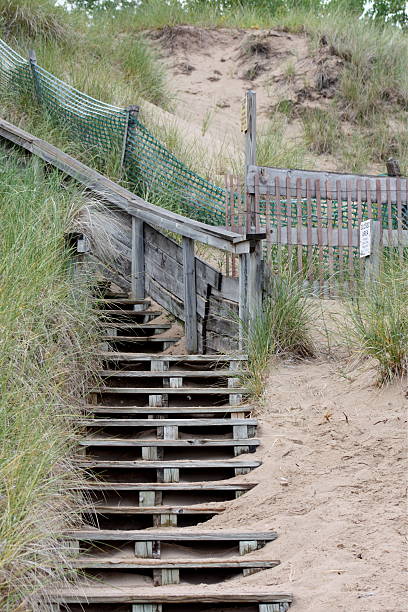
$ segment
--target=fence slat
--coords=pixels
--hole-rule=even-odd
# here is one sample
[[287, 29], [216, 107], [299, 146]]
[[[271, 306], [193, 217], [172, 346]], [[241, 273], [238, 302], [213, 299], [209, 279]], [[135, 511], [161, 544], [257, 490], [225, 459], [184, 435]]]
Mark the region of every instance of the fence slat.
[[348, 257], [348, 262], [349, 278], [351, 282], [354, 277], [353, 255], [352, 236], [352, 186], [350, 182], [351, 181], [347, 181], [347, 228], [348, 230], [347, 235]]
[[306, 183], [307, 203], [307, 239], [308, 243], [307, 250], [307, 262], [308, 268], [307, 272], [308, 280], [311, 281], [313, 277], [312, 269], [313, 257], [312, 234], [312, 203], [311, 194], [312, 192], [311, 179], [307, 179]]
[[271, 200], [270, 189], [268, 189], [265, 196], [266, 199], [265, 204], [265, 218], [266, 224], [267, 246], [267, 256], [269, 260], [271, 253], [272, 246], [271, 223]]
[[[361, 191], [361, 179], [357, 180], [356, 188], [357, 210], [357, 217], [358, 227], [359, 229], [362, 221], [362, 214]], [[363, 258], [359, 258], [359, 267], [360, 277], [361, 279], [364, 272], [364, 263]]]
[[386, 183], [387, 205], [387, 214], [388, 236], [388, 241], [390, 246], [393, 244], [392, 239], [392, 211], [391, 192], [390, 179], [387, 179]]
[[259, 178], [259, 172], [256, 176], [256, 180], [255, 199], [255, 231], [259, 233], [260, 227], [260, 199]]
[[323, 251], [322, 228], [322, 219], [321, 196], [321, 183], [319, 178], [316, 182], [316, 203], [317, 225], [318, 250], [319, 272], [319, 285], [320, 293], [323, 294], [323, 275], [324, 271], [323, 268], [324, 264], [323, 259]]
[[297, 241], [298, 245], [297, 250], [298, 266], [298, 270], [301, 274], [303, 270], [303, 248], [301, 240], [302, 228], [303, 223], [302, 222], [302, 179], [298, 178], [296, 181], [296, 196], [297, 218]]
[[328, 263], [329, 277], [328, 286], [329, 296], [333, 295], [332, 289], [332, 285], [334, 281], [334, 260], [333, 237], [333, 204], [331, 187], [331, 183], [328, 181], [326, 181], [327, 205], [327, 221], [328, 243]]
[[401, 180], [398, 176], [396, 185], [397, 195], [397, 231], [398, 253], [400, 261], [404, 260], [403, 259], [402, 235], [402, 214], [401, 191]]
[[343, 213], [341, 193], [341, 181], [336, 181], [337, 204], [338, 214], [338, 241], [339, 263], [339, 279], [342, 283], [344, 276], [344, 264], [343, 241], [342, 229], [343, 227]]
[[292, 223], [292, 208], [291, 185], [291, 180], [289, 175], [286, 180], [286, 222], [287, 240], [287, 244], [288, 260], [291, 268], [293, 264], [292, 259], [292, 241], [291, 237]]
[[378, 216], [378, 220], [380, 224], [379, 228], [380, 238], [380, 243], [382, 247], [383, 243], [383, 226], [382, 205], [381, 180], [380, 182], [380, 180], [376, 180], [376, 196], [377, 206]]

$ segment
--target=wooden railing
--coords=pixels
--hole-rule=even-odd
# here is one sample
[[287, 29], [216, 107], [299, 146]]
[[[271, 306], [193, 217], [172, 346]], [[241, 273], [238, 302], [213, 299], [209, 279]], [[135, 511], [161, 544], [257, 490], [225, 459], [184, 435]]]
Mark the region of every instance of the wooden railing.
[[[146, 237], [145, 226], [172, 232], [182, 237], [182, 256], [183, 311], [177, 315], [185, 322], [186, 343], [188, 352], [197, 352], [200, 346], [197, 321], [198, 306], [197, 297], [197, 264], [198, 258], [194, 256], [194, 241], [200, 242], [238, 257], [240, 270], [237, 299], [240, 327], [240, 345], [242, 349], [242, 334], [243, 324], [253, 316], [261, 301], [261, 283], [260, 240], [266, 236], [259, 234], [243, 234], [212, 226], [188, 218], [152, 204], [148, 202], [52, 145], [9, 123], [0, 119], [0, 137], [23, 148], [76, 180], [100, 199], [131, 216], [131, 258], [130, 285], [131, 293], [137, 298], [144, 297], [146, 289], [146, 264], [145, 257]], [[160, 295], [156, 294], [155, 298], [160, 304]]]

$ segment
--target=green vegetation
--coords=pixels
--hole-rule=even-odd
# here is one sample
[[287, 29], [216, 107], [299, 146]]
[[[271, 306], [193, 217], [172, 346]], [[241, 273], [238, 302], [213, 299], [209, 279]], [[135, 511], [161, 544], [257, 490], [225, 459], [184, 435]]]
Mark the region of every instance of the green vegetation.
[[396, 378], [406, 375], [408, 371], [408, 283], [407, 264], [397, 259], [383, 260], [379, 277], [370, 283], [362, 284], [355, 296], [346, 301], [348, 318], [343, 328], [343, 334], [353, 353], [363, 360], [372, 359], [378, 372], [378, 383], [383, 384], [389, 382]]
[[72, 456], [76, 435], [73, 419], [79, 411], [80, 398], [86, 381], [92, 370], [96, 327], [85, 280], [73, 284], [69, 252], [65, 244], [64, 233], [71, 228], [79, 208], [83, 202], [80, 194], [64, 182], [57, 172], [46, 172], [38, 160], [27, 160], [0, 148], [0, 273], [2, 280], [0, 295], [0, 457], [0, 609], [5, 612], [14, 612], [23, 600], [27, 610], [31, 602], [42, 594], [45, 588], [69, 577], [63, 566], [69, 566], [69, 553], [61, 545], [62, 530], [77, 523], [80, 505], [68, 491], [68, 487], [79, 484], [81, 476], [73, 464]]
[[270, 268], [266, 291], [267, 296], [263, 301], [261, 309], [251, 321], [249, 325], [244, 325], [245, 350], [248, 355], [248, 371], [245, 382], [253, 396], [260, 396], [264, 389], [264, 379], [271, 357], [275, 356], [284, 358], [289, 357], [300, 358], [311, 357], [315, 354], [311, 333], [312, 320], [315, 309], [314, 303], [307, 297], [303, 288], [301, 276], [282, 264]]

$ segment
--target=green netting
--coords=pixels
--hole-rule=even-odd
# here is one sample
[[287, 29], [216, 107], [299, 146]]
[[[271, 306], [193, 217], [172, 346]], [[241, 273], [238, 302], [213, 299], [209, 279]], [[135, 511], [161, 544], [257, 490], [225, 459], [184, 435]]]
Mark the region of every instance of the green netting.
[[[226, 221], [225, 208], [226, 190], [210, 182], [192, 171], [173, 154], [139, 121], [133, 117], [129, 122], [128, 110], [98, 101], [62, 81], [36, 64], [32, 64], [0, 40], [0, 91], [4, 94], [22, 98], [28, 94], [36, 97], [40, 105], [62, 125], [66, 127], [78, 140], [96, 148], [105, 154], [115, 150], [121, 153], [125, 142], [124, 164], [129, 181], [139, 190], [164, 196], [166, 206], [173, 206], [187, 215], [214, 225], [224, 225]], [[279, 224], [287, 225], [289, 218], [293, 228], [298, 224], [306, 225], [309, 218], [314, 228], [320, 223], [325, 228], [330, 222], [333, 227], [357, 227], [360, 219], [368, 218], [367, 204], [363, 203], [360, 210], [356, 204], [352, 204], [350, 216], [348, 204], [333, 202], [330, 221], [328, 214], [327, 201], [321, 200], [318, 216], [318, 202], [302, 202], [299, 210], [297, 201], [280, 202], [280, 211], [275, 201], [271, 202], [271, 223], [274, 227]], [[386, 204], [379, 209], [373, 204], [373, 218], [382, 218], [384, 228], [388, 228], [390, 217], [392, 227], [397, 228], [397, 215], [396, 206], [391, 210], [391, 218]], [[234, 201], [235, 209], [244, 209], [243, 195], [229, 193], [229, 199]], [[265, 201], [260, 200], [260, 225], [265, 224]], [[238, 212], [232, 219], [235, 225], [239, 225]]]

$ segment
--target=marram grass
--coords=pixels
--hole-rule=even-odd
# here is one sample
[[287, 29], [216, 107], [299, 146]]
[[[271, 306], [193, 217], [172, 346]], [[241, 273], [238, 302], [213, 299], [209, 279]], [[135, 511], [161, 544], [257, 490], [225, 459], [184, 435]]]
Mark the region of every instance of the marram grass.
[[[74, 286], [69, 256], [63, 234], [71, 225], [82, 200], [80, 194], [65, 184], [56, 172], [46, 173], [38, 160], [26, 160], [0, 148], [0, 311], [0, 609], [5, 612], [14, 612], [23, 601], [28, 610], [32, 602], [43, 596], [45, 589], [69, 578], [69, 555], [61, 542], [61, 534], [64, 529], [77, 523], [81, 501], [69, 493], [69, 488], [81, 481], [82, 475], [74, 466], [71, 458], [76, 442], [74, 418], [79, 409], [80, 398], [86, 380], [92, 370], [96, 325], [87, 286]], [[41, 610], [47, 610], [47, 603], [43, 601]]]

